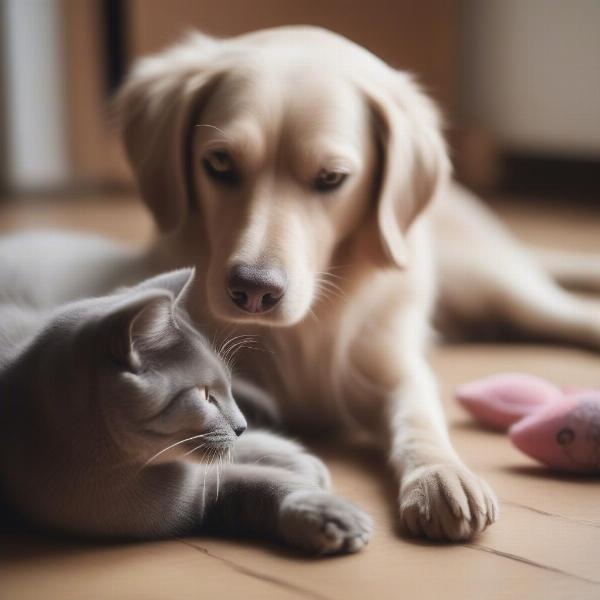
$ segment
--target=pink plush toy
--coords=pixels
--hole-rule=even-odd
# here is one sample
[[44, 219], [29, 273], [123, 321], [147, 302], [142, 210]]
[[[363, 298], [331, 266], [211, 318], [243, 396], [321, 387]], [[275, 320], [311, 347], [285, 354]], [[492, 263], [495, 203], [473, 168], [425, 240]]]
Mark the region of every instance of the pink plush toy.
[[600, 473], [600, 390], [590, 390], [574, 388], [563, 390], [549, 382], [530, 375], [514, 373], [493, 376], [461, 386], [456, 393], [457, 400], [482, 423], [495, 429], [504, 430], [510, 426], [509, 435], [514, 444], [525, 453], [554, 469], [572, 472]]
[[460, 386], [456, 392], [456, 398], [479, 422], [491, 428], [504, 431], [511, 425], [522, 418], [548, 405], [560, 401], [563, 396], [561, 389], [547, 381], [531, 375], [518, 373], [502, 374], [494, 375]]
[[600, 473], [600, 392], [591, 390], [567, 396], [562, 400], [521, 420], [510, 428], [509, 435], [513, 443], [522, 451], [550, 467], [561, 471], [577, 472]]

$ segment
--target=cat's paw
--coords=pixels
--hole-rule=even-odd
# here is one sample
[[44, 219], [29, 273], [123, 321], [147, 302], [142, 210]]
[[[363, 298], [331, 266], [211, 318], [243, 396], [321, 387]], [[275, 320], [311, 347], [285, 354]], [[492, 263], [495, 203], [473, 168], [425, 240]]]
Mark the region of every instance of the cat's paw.
[[476, 476], [461, 464], [443, 464], [421, 467], [406, 475], [402, 482], [400, 493], [400, 524], [405, 533], [415, 536], [423, 536], [436, 540], [462, 541], [470, 539], [495, 521], [498, 515], [498, 504], [494, 493], [486, 482]]
[[373, 526], [371, 518], [356, 506], [345, 500], [327, 492], [304, 491], [293, 493], [286, 497], [280, 508], [279, 521], [280, 532], [285, 542], [313, 554], [324, 555], [352, 553], [361, 550], [369, 541]]

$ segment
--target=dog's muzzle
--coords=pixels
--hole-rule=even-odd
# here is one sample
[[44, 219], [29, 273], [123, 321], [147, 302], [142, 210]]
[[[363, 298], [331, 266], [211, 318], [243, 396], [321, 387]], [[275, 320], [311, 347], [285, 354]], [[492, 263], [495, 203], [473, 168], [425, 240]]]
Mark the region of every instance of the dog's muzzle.
[[287, 277], [285, 272], [277, 267], [260, 265], [258, 266], [239, 264], [233, 266], [230, 270], [227, 283], [228, 293], [233, 303], [244, 312], [253, 313], [266, 313], [275, 307], [284, 295], [287, 287]]

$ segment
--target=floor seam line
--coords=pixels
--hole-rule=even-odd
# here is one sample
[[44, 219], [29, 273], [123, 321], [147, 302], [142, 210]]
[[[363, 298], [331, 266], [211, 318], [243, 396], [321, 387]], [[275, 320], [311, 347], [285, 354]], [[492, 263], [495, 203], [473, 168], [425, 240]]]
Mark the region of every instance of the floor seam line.
[[241, 574], [281, 587], [290, 591], [301, 595], [312, 600], [333, 600], [332, 598], [307, 589], [279, 578], [264, 574], [239, 564], [232, 560], [215, 554], [203, 546], [198, 545], [181, 538], [176, 538], [179, 542], [210, 558], [214, 559], [230, 567]]
[[563, 575], [571, 578], [596, 585], [600, 585], [600, 581], [592, 579], [569, 572], [562, 569], [534, 561], [518, 555], [496, 549], [485, 545], [473, 543], [463, 544], [465, 548], [488, 553], [525, 564], [533, 567]]
[[510, 500], [501, 500], [501, 504], [504, 504], [528, 510], [542, 515], [556, 518], [581, 525], [596, 528], [600, 528], [600, 523], [589, 520], [578, 519], [564, 515], [553, 513]]

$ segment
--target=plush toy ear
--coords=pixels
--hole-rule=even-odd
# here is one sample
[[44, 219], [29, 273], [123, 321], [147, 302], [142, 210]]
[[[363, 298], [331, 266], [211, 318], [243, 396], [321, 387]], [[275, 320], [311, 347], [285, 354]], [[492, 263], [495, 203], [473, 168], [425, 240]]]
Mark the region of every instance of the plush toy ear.
[[173, 308], [174, 298], [171, 292], [164, 290], [149, 290], [138, 293], [133, 293], [126, 299], [116, 306], [105, 319], [103, 324], [107, 329], [107, 337], [111, 354], [120, 363], [132, 371], [140, 370], [143, 356], [151, 352], [155, 352], [167, 347], [172, 343], [176, 336], [177, 327], [173, 318]]
[[181, 224], [190, 200], [189, 167], [190, 144], [193, 120], [219, 79], [214, 67], [214, 58], [220, 42], [202, 34], [193, 34], [183, 43], [159, 54], [139, 61], [115, 100], [115, 111], [128, 159], [133, 169], [142, 198], [148, 206], [161, 230], [168, 231], [175, 229]]
[[398, 267], [406, 267], [407, 259], [404, 235], [415, 219], [433, 199], [441, 187], [449, 179], [450, 165], [442, 133], [438, 113], [433, 103], [409, 76], [389, 69], [388, 82], [366, 85], [367, 98], [374, 116], [381, 156], [381, 177], [377, 203], [377, 226], [382, 247], [388, 262]]

